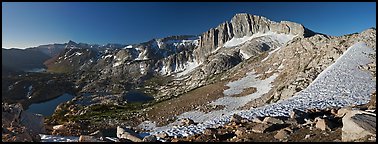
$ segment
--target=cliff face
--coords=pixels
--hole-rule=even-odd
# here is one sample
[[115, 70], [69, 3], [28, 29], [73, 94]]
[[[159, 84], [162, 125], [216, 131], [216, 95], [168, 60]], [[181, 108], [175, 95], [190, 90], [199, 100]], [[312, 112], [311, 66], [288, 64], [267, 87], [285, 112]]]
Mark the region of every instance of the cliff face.
[[221, 24], [217, 28], [212, 28], [208, 31], [203, 33], [200, 37], [199, 46], [194, 52], [196, 59], [200, 61], [200, 62], [204, 61], [209, 54], [214, 51], [219, 47], [222, 47], [225, 43], [233, 38], [241, 38], [245, 36], [252, 36], [253, 34], [260, 33], [274, 32], [278, 34], [286, 34], [302, 36], [306, 37], [314, 34], [315, 33], [307, 29], [302, 25], [297, 23], [286, 21], [277, 22], [271, 21], [265, 17], [241, 13], [242, 14], [237, 14], [232, 18], [230, 22], [227, 21]]

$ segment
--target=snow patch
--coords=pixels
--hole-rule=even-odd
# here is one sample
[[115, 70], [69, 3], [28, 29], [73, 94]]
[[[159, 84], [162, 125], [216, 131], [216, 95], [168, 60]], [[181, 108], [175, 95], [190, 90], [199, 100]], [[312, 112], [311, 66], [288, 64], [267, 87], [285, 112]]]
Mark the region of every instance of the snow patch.
[[75, 55], [79, 56], [83, 54], [84, 53], [79, 52], [75, 52]]
[[79, 138], [80, 137], [68, 136], [59, 136], [51, 135], [39, 134], [41, 138], [41, 142], [78, 142]]
[[126, 46], [124, 49], [129, 49], [134, 47], [131, 45]]
[[109, 54], [110, 55], [102, 56], [103, 59], [105, 59], [109, 57], [113, 57], [113, 55]]
[[245, 53], [241, 50], [240, 49], [240, 54], [242, 54], [243, 59], [249, 59], [251, 56]]
[[283, 46], [279, 47], [269, 52], [267, 57], [266, 57], [260, 62], [263, 62], [267, 60], [272, 54], [278, 51], [282, 48], [282, 47]]
[[117, 62], [113, 64], [113, 67], [116, 67], [122, 64], [122, 62]]
[[185, 64], [185, 68], [184, 68], [185, 70], [176, 74], [176, 77], [179, 77], [187, 74], [191, 72], [201, 64], [198, 64], [198, 63], [194, 58], [193, 62], [189, 62], [189, 61]]
[[28, 90], [27, 95], [28, 99], [33, 98], [31, 97], [33, 86], [31, 84], [28, 88]]
[[233, 37], [231, 40], [227, 41], [224, 45], [224, 47], [229, 48], [237, 46], [242, 44], [246, 42], [255, 38], [261, 37], [264, 36], [268, 36], [273, 39], [276, 40], [281, 43], [285, 43], [289, 41], [295, 37], [296, 35], [281, 34], [277, 34], [279, 33], [268, 31], [270, 32], [264, 33], [256, 33], [250, 36], [245, 36], [241, 38], [237, 38]]

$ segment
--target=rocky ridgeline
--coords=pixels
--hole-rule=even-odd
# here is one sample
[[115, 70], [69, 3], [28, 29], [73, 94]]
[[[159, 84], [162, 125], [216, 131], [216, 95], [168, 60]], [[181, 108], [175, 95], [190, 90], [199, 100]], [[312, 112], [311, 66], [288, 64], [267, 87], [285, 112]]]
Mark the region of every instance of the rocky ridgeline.
[[203, 33], [200, 38], [199, 47], [194, 52], [197, 60], [204, 61], [210, 53], [214, 51], [218, 47], [222, 47], [225, 43], [233, 38], [241, 38], [245, 36], [250, 36], [257, 33], [262, 33], [273, 32], [285, 34], [289, 34], [307, 37], [316, 34], [310, 30], [309, 30], [300, 24], [292, 22], [287, 21], [275, 22], [261, 16], [247, 14], [245, 13], [241, 13], [235, 15], [230, 22], [227, 21], [221, 24], [217, 28], [212, 28], [208, 31]]

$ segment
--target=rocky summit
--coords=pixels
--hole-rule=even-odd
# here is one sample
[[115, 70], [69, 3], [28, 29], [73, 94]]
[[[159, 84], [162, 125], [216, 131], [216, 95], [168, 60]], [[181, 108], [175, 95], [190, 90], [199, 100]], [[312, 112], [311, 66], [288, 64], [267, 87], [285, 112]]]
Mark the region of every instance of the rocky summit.
[[[227, 21], [198, 35], [182, 35], [159, 38], [136, 44], [111, 44], [103, 45], [80, 43], [72, 41], [62, 44], [48, 44], [23, 50], [3, 49], [2, 93], [3, 107], [2, 116], [3, 130], [2, 137], [3, 141], [40, 141], [44, 142], [61, 141], [96, 142], [179, 142], [183, 141], [200, 142], [285, 142], [298, 141], [341, 142], [360, 141], [365, 142], [376, 141], [376, 114], [375, 110], [376, 86], [376, 28], [371, 28], [358, 33], [339, 36], [333, 36], [315, 32], [298, 23], [287, 21], [276, 22], [264, 17], [240, 12]], [[34, 108], [36, 104], [46, 102], [68, 93], [74, 97], [58, 104], [51, 115], [44, 116], [25, 111]], [[4, 57], [15, 58], [15, 61], [4, 61]]]

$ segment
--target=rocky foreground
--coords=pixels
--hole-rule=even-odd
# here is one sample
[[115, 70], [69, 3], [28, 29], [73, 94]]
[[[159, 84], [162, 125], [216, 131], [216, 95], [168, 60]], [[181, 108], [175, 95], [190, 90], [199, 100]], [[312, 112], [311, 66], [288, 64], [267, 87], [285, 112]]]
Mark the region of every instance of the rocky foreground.
[[[351, 141], [356, 142], [376, 142], [376, 105], [375, 100], [376, 94], [372, 93], [370, 102], [363, 105], [338, 108], [328, 108], [323, 110], [317, 109], [308, 109], [304, 111], [294, 110], [290, 113], [290, 117], [260, 117], [252, 119], [247, 119], [235, 114], [231, 118], [230, 122], [216, 128], [207, 128], [203, 133], [194, 135], [187, 137], [173, 137], [163, 132], [153, 135], [147, 135], [144, 133], [138, 133], [130, 127], [119, 127], [114, 131], [115, 137], [106, 136], [107, 130], [99, 130], [91, 134], [78, 137], [60, 137], [61, 141], [96, 142], [177, 142], [185, 141], [194, 142], [288, 142], [293, 141], [310, 142], [342, 142], [347, 142]], [[44, 119], [38, 115], [25, 112], [20, 104], [10, 104], [2, 103], [2, 142], [8, 142], [47, 141], [47, 135], [38, 135], [46, 133], [46, 129], [43, 123]], [[69, 128], [63, 125], [58, 125], [53, 127], [54, 132], [63, 131], [69, 131]], [[190, 119], [182, 119], [181, 125], [195, 125], [196, 123]]]

